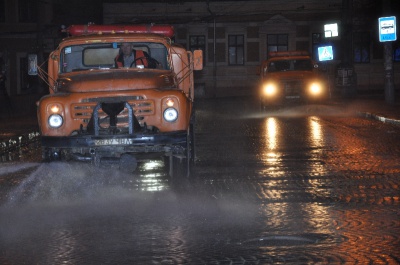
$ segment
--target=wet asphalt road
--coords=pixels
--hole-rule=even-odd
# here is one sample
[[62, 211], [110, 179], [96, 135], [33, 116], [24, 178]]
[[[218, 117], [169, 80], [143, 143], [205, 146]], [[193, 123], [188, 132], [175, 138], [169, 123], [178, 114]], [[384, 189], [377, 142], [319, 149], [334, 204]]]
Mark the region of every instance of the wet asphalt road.
[[256, 102], [251, 99], [232, 98], [198, 101], [196, 112], [196, 166], [191, 178], [168, 178], [161, 161], [151, 161], [140, 165], [139, 171], [132, 175], [107, 168], [99, 169], [80, 163], [40, 163], [38, 146], [20, 150], [13, 162], [0, 163], [0, 264], [270, 264], [400, 264], [400, 127], [346, 115], [348, 107], [335, 104], [307, 106], [293, 106], [273, 112], [260, 113]]

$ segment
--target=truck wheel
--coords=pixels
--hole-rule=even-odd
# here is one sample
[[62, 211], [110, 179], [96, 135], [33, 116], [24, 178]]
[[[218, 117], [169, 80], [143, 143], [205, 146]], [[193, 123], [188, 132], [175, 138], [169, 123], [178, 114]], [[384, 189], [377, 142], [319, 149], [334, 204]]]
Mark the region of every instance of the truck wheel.
[[186, 146], [185, 151], [185, 157], [180, 157], [172, 156], [174, 155], [169, 156], [169, 175], [172, 177], [188, 177], [190, 176], [191, 166], [193, 165], [194, 161], [194, 132], [193, 127], [195, 127], [191, 124], [187, 134]]
[[186, 147], [186, 157], [185, 162], [186, 164], [185, 169], [182, 175], [186, 177], [189, 177], [191, 172], [194, 165], [195, 159], [195, 138], [194, 127], [194, 123], [191, 122], [189, 128], [187, 136]]
[[45, 162], [49, 162], [51, 161], [49, 151], [47, 149], [43, 148], [42, 151], [42, 161]]
[[46, 148], [42, 148], [42, 161], [45, 162], [50, 162], [54, 161], [61, 160], [61, 152], [55, 152], [50, 149]]
[[261, 99], [259, 103], [259, 109], [261, 113], [262, 111], [262, 113], [266, 111], [266, 108], [263, 101]]
[[190, 171], [188, 160], [187, 158], [178, 157], [174, 156], [170, 156], [169, 159], [169, 175], [174, 178], [185, 177], [189, 177]]
[[193, 166], [195, 162], [195, 153], [196, 155], [195, 148], [195, 136], [194, 125], [192, 122], [190, 125], [189, 138], [188, 136], [189, 143], [188, 145], [190, 157], [189, 163], [190, 161], [190, 166]]

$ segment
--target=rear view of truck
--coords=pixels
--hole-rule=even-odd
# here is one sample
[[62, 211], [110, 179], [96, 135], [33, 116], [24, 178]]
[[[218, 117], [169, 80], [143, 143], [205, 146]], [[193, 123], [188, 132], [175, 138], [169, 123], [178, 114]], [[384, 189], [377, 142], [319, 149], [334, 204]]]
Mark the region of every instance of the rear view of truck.
[[[76, 160], [90, 162], [96, 165], [116, 165], [121, 169], [131, 171], [135, 169], [139, 160], [154, 156], [162, 157], [166, 162], [170, 175], [189, 175], [191, 165], [194, 160], [194, 89], [193, 70], [202, 70], [202, 51], [188, 52], [182, 47], [172, 43], [173, 28], [169, 26], [139, 25], [134, 26], [94, 25], [75, 25], [67, 29], [71, 36], [63, 40], [55, 51], [51, 53], [48, 63], [48, 77], [49, 93], [38, 102], [38, 118], [42, 140], [43, 159], [48, 161], [59, 160]], [[128, 42], [136, 52], [136, 57], [130, 66], [122, 66], [117, 63], [117, 59], [121, 54], [121, 46]]]

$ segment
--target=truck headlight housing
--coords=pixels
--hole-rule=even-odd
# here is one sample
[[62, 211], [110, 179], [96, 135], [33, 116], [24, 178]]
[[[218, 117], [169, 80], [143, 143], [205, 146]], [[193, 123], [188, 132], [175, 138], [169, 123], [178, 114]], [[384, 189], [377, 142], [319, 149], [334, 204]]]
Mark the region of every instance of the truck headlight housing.
[[320, 83], [312, 83], [309, 88], [309, 93], [313, 95], [320, 95], [322, 92], [322, 87]]
[[276, 85], [272, 83], [268, 83], [263, 86], [263, 94], [266, 96], [273, 96], [277, 94], [277, 87]]
[[54, 114], [61, 114], [63, 112], [63, 108], [61, 104], [57, 103], [53, 103], [46, 106], [48, 107], [46, 109], [47, 113]]
[[48, 121], [49, 126], [53, 128], [59, 128], [63, 123], [63, 119], [61, 115], [57, 114], [53, 114], [49, 116]]
[[178, 116], [178, 111], [174, 108], [170, 108], [172, 107], [165, 109], [163, 115], [164, 119], [168, 122], [173, 122], [177, 120]]

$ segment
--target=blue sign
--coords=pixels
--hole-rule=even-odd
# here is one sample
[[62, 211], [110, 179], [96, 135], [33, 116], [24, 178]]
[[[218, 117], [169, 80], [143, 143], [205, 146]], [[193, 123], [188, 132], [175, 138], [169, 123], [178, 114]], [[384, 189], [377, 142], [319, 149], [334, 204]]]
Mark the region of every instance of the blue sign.
[[318, 47], [318, 55], [319, 61], [324, 61], [333, 60], [333, 51], [332, 46], [325, 46], [321, 47]]
[[397, 39], [396, 32], [396, 17], [394, 16], [390, 17], [383, 17], [379, 18], [379, 38], [380, 42], [393, 41], [395, 41]]

